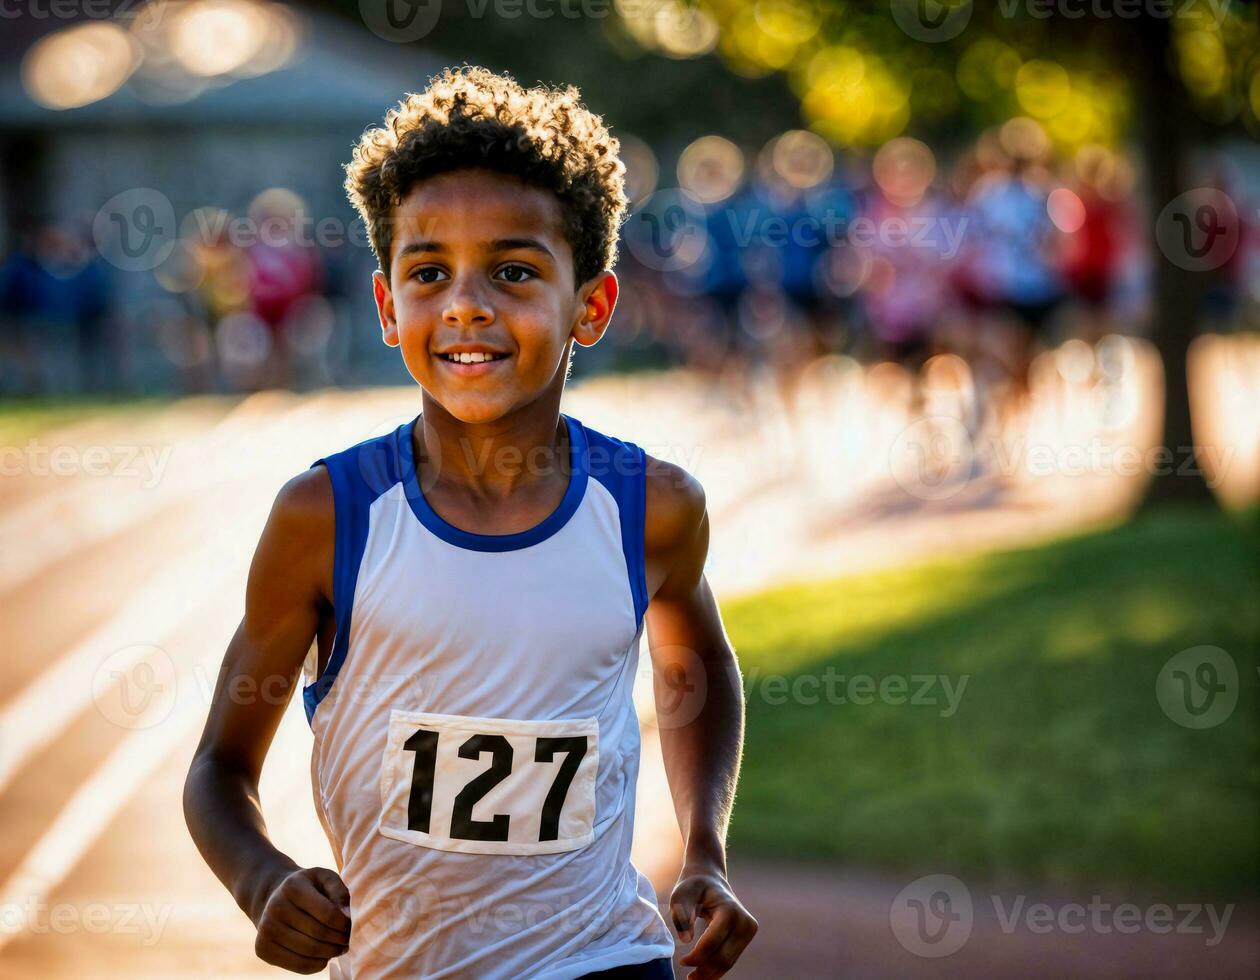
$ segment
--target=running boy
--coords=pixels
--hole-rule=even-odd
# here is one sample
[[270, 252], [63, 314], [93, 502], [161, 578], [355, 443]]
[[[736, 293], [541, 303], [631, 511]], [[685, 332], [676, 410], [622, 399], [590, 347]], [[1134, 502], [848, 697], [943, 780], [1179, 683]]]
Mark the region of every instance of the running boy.
[[[726, 880], [724, 843], [742, 745], [743, 709], [738, 669], [703, 572], [709, 532], [703, 490], [686, 472], [559, 412], [572, 344], [593, 346], [608, 328], [619, 288], [611, 267], [626, 202], [617, 142], [571, 89], [523, 88], [509, 78], [476, 68], [445, 72], [364, 135], [348, 167], [347, 190], [368, 225], [379, 264], [373, 285], [385, 344], [396, 347], [421, 390], [422, 414], [395, 431], [320, 461], [281, 490], [252, 562], [242, 623], [230, 645], [184, 795], [187, 821], [202, 855], [257, 927], [257, 955], [294, 972], [353, 977], [670, 977], [673, 943], [648, 882], [629, 862], [640, 737], [631, 691], [645, 620], [662, 714], [662, 744], [674, 805], [686, 842], [683, 871], [670, 900], [670, 918], [683, 943], [706, 921], [684, 962], [700, 980], [726, 973], [757, 929]], [[259, 807], [258, 780], [265, 755], [311, 643], [318, 644], [318, 675], [302, 692], [315, 739], [312, 760], [315, 803], [340, 869], [301, 868], [271, 844]], [[241, 677], [265, 691], [279, 680], [286, 697], [240, 699]]]

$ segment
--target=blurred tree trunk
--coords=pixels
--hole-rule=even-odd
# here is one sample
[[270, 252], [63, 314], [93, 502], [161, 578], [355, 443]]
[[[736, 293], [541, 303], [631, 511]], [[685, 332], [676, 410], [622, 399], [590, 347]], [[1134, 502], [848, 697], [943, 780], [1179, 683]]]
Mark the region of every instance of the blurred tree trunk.
[[1138, 107], [1141, 143], [1149, 195], [1148, 241], [1152, 249], [1153, 274], [1151, 338], [1163, 362], [1165, 377], [1163, 445], [1171, 453], [1172, 465], [1154, 476], [1144, 506], [1169, 502], [1209, 501], [1213, 498], [1198, 465], [1185, 465], [1194, 445], [1186, 368], [1188, 349], [1197, 332], [1197, 321], [1205, 284], [1204, 274], [1190, 271], [1171, 261], [1155, 239], [1155, 222], [1164, 206], [1186, 190], [1187, 129], [1193, 114], [1183, 86], [1171, 67], [1171, 18], [1147, 15], [1140, 17], [1135, 25], [1126, 21], [1117, 42], [1135, 55], [1134, 89]]

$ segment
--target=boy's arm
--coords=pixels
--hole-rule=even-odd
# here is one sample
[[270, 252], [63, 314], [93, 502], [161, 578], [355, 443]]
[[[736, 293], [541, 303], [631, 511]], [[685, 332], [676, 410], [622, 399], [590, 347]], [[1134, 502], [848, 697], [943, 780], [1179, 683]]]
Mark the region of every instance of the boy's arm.
[[183, 794], [187, 825], [201, 854], [259, 930], [255, 952], [265, 961], [305, 975], [322, 970], [329, 959], [345, 953], [349, 941], [348, 894], [337, 873], [326, 869], [302, 869], [271, 843], [260, 807], [258, 783], [263, 761], [299, 676], [303, 661], [329, 612], [334, 532], [332, 489], [327, 473], [321, 466], [292, 479], [279, 493], [256, 551], [249, 574], [244, 618], [228, 647], [215, 690], [203, 736], [193, 758]]
[[708, 547], [709, 529], [703, 488], [682, 468], [648, 457], [645, 551], [650, 599], [646, 620], [653, 663], [658, 722], [666, 771], [685, 846], [683, 870], [671, 897], [671, 915], [681, 940], [690, 942], [697, 914], [708, 923], [698, 943], [680, 962], [693, 968], [689, 980], [709, 980], [728, 971], [758, 930], [756, 921], [735, 897], [726, 878], [725, 839], [737, 781], [743, 735], [743, 698], [739, 669], [703, 570]]

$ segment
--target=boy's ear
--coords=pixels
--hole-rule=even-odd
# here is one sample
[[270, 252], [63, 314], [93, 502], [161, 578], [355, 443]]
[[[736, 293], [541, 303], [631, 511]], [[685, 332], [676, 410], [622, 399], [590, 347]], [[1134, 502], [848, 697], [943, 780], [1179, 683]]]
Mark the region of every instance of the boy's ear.
[[614, 273], [606, 271], [593, 278], [580, 288], [578, 296], [581, 306], [571, 334], [578, 345], [585, 347], [593, 346], [605, 333], [614, 311], [619, 291], [619, 283]]
[[384, 343], [390, 347], [399, 347], [399, 339], [394, 307], [394, 302], [390, 286], [383, 272], [378, 270], [373, 273], [374, 296], [380, 321]]

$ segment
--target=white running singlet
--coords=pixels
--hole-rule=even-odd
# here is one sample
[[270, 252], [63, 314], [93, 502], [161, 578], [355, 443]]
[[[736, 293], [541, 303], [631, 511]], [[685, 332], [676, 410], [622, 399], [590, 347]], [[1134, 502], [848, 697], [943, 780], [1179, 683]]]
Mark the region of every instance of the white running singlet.
[[640, 447], [595, 432], [564, 415], [572, 472], [562, 503], [545, 521], [520, 534], [482, 535], [455, 528], [431, 510], [418, 483], [411, 444], [415, 422], [317, 462], [330, 473], [335, 498], [334, 642], [326, 668], [303, 692], [314, 735], [312, 775], [316, 807], [351, 897], [351, 951], [331, 964], [333, 978], [565, 978], [670, 956], [674, 948], [650, 884], [630, 862], [640, 732], [632, 695], [647, 596], [644, 568], [645, 457]]

